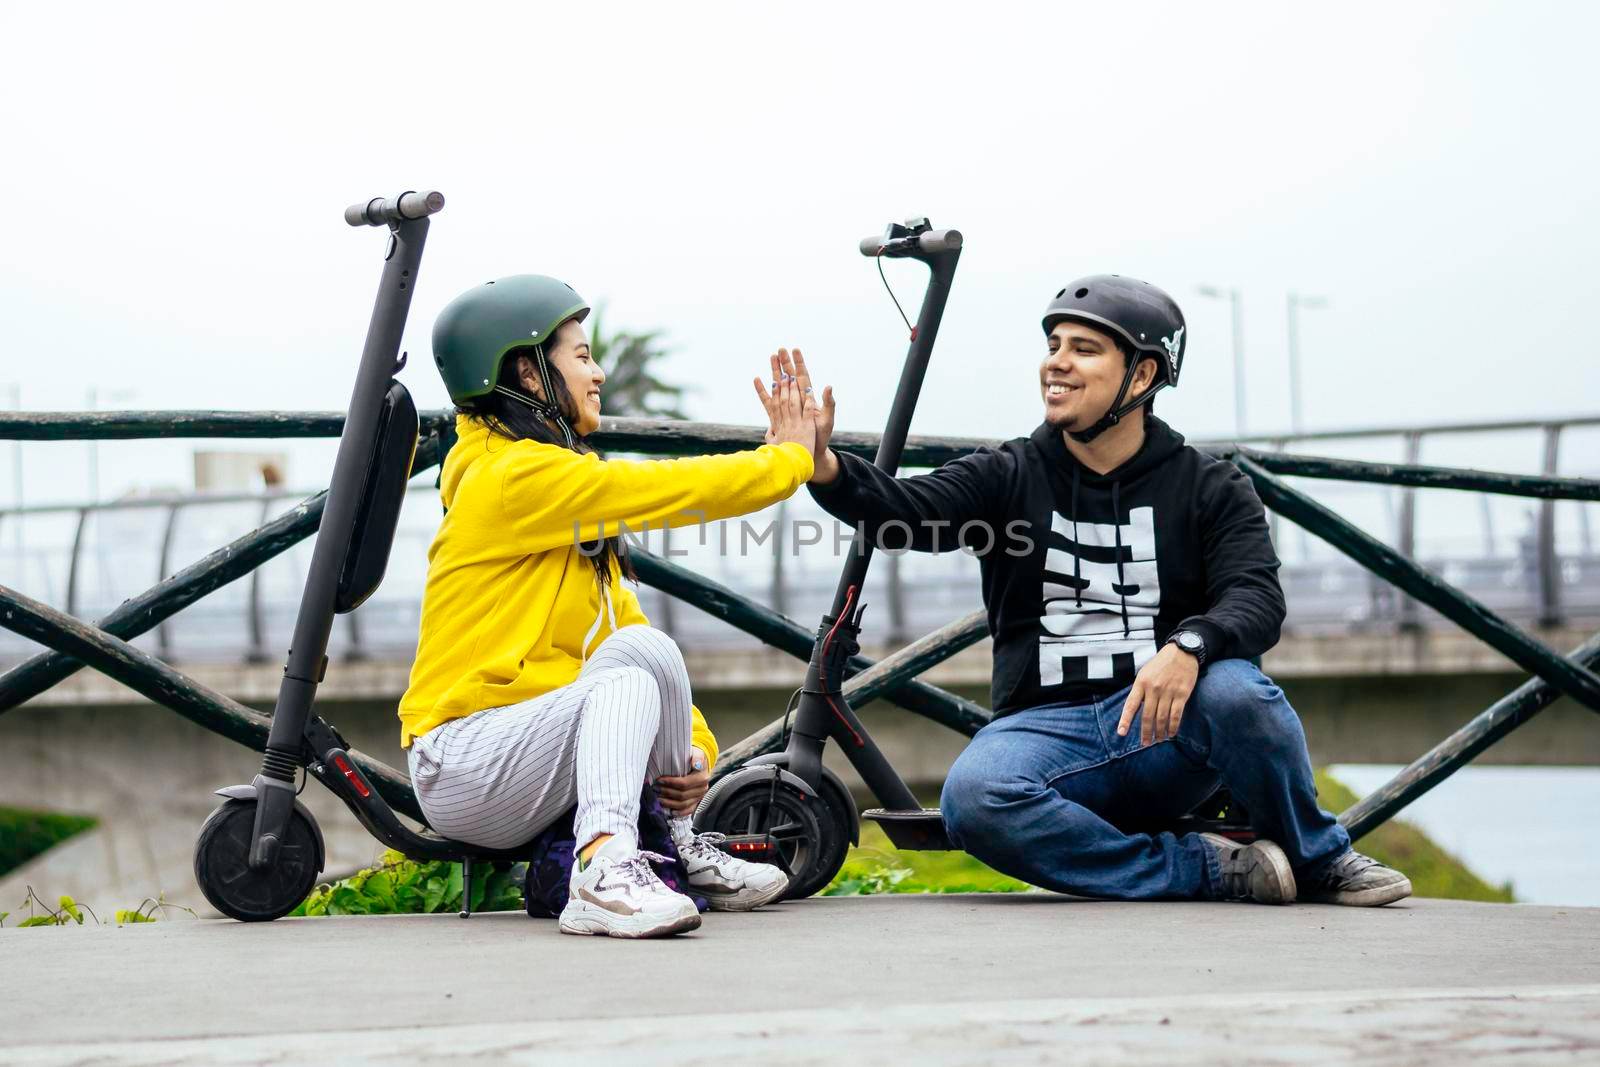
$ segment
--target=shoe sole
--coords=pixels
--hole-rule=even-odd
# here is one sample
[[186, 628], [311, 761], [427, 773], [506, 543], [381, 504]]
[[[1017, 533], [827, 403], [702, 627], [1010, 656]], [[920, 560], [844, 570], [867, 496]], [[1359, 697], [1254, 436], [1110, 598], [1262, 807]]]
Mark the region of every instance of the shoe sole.
[[570, 901], [560, 916], [559, 927], [561, 933], [583, 936], [600, 935], [626, 939], [641, 939], [665, 937], [696, 930], [702, 923], [698, 912], [693, 910], [662, 918], [650, 918], [643, 915], [624, 916], [578, 901]]
[[1399, 881], [1366, 889], [1353, 891], [1344, 891], [1323, 895], [1311, 895], [1304, 898], [1305, 902], [1358, 907], [1376, 907], [1386, 905], [1411, 896], [1414, 889], [1408, 878], [1402, 877]]
[[747, 912], [763, 907], [780, 899], [789, 887], [789, 882], [786, 878], [774, 887], [764, 890], [741, 889], [731, 894], [715, 895], [691, 884], [689, 890], [705, 897], [711, 910], [729, 912]]

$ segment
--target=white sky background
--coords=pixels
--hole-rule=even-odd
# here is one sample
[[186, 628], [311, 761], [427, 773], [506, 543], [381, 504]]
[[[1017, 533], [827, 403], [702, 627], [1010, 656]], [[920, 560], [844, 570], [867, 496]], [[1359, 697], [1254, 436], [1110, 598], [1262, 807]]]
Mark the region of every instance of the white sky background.
[[[749, 382], [777, 344], [799, 345], [838, 394], [843, 429], [881, 427], [905, 348], [904, 331], [857, 239], [911, 213], [963, 230], [967, 242], [913, 432], [1014, 437], [1037, 424], [1041, 308], [1065, 281], [1090, 272], [1130, 273], [1168, 288], [1186, 308], [1192, 342], [1181, 389], [1161, 395], [1160, 413], [1193, 438], [1225, 437], [1234, 427], [1228, 306], [1195, 294], [1201, 282], [1243, 289], [1249, 430], [1286, 429], [1285, 290], [1326, 295], [1331, 308], [1301, 315], [1307, 428], [1595, 413], [1600, 390], [1596, 329], [1598, 5], [1574, 2], [1505, 4], [666, 4], [368, 5], [341, 16], [333, 5], [0, 5], [5, 231], [0, 247], [0, 399], [15, 382], [27, 409], [83, 409], [91, 385], [107, 407], [343, 408], [376, 288], [384, 235], [342, 223], [345, 204], [407, 188], [439, 188], [449, 204], [433, 223], [406, 338], [414, 360], [404, 379], [424, 408], [447, 402], [427, 355], [432, 317], [456, 293], [487, 278], [528, 271], [556, 274], [608, 308], [611, 327], [664, 329], [674, 350], [666, 375], [695, 386], [687, 408], [698, 419], [754, 424], [759, 414]], [[189, 442], [102, 445], [100, 494], [190, 482]], [[27, 502], [83, 498], [86, 446], [27, 445]], [[309, 486], [325, 478], [331, 445], [296, 449], [290, 481]], [[890, 279], [913, 315], [925, 272], [890, 263]], [[1532, 467], [1532, 444], [1489, 465]], [[0, 498], [11, 503], [11, 462], [0, 456]], [[1568, 451], [1567, 470], [1600, 466]]]

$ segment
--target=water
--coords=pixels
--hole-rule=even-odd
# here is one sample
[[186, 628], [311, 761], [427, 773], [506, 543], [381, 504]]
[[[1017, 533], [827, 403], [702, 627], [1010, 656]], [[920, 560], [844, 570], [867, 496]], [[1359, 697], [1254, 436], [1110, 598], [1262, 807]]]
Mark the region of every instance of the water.
[[[1400, 817], [1422, 828], [1434, 841], [1491, 884], [1510, 882], [1519, 903], [1600, 907], [1600, 768], [1485, 766], [1462, 769], [1403, 811]], [[1388, 781], [1401, 767], [1384, 765], [1335, 765], [1331, 773], [1359, 795], [1365, 795]]]

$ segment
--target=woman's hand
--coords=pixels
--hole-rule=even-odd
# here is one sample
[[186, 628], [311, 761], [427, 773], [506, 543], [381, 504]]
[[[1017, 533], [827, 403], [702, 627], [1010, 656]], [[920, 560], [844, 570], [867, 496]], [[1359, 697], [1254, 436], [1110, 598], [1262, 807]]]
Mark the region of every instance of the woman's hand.
[[815, 456], [817, 406], [814, 401], [809, 402], [793, 373], [782, 370], [783, 364], [789, 358], [786, 350], [771, 357], [774, 376], [772, 392], [768, 392], [763, 382], [758, 378], [754, 380], [754, 386], [768, 415], [769, 425], [765, 438], [766, 442], [774, 444], [789, 442], [797, 443]]
[[692, 815], [709, 786], [709, 761], [703, 751], [697, 747], [692, 747], [690, 755], [690, 772], [682, 776], [661, 776], [656, 781], [656, 787], [663, 806], [673, 814], [683, 816]]

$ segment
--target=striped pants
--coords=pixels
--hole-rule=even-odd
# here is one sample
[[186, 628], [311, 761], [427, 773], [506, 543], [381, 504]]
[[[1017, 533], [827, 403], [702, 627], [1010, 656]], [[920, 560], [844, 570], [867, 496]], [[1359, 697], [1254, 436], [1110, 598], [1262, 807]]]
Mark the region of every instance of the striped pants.
[[510, 848], [532, 839], [576, 802], [576, 840], [580, 847], [603, 833], [636, 838], [641, 786], [649, 779], [687, 774], [691, 741], [690, 683], [681, 652], [670, 636], [650, 626], [634, 625], [617, 630], [600, 644], [573, 683], [523, 703], [487, 710], [447, 722], [412, 741], [408, 763], [420, 805], [434, 830], [453, 839], [491, 848]]

